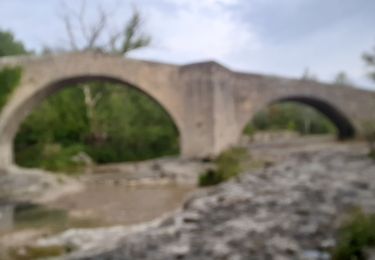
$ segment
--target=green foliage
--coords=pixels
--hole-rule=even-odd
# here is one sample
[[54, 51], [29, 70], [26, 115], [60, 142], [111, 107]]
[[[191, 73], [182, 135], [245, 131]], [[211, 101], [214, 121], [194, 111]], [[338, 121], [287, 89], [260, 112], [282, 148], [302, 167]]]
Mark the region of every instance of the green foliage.
[[242, 163], [248, 155], [246, 149], [235, 147], [237, 148], [232, 148], [222, 153], [214, 160], [216, 167], [215, 169], [209, 169], [199, 177], [199, 186], [209, 186], [218, 184], [238, 175], [242, 169]]
[[0, 111], [7, 101], [9, 97], [14, 90], [18, 85], [20, 81], [22, 73], [22, 72], [21, 68], [17, 67], [13, 67], [13, 68], [6, 67], [0, 71]]
[[307, 135], [308, 134], [320, 134], [335, 133], [336, 129], [330, 121], [325, 117], [313, 109], [306, 106], [291, 102], [287, 103], [274, 104], [267, 109], [256, 114], [252, 122], [245, 127], [245, 134], [254, 133], [255, 131], [270, 130], [286, 130], [295, 131], [301, 134]]
[[13, 55], [27, 54], [28, 53], [23, 44], [20, 42], [14, 39], [14, 37], [12, 33], [7, 31], [1, 31], [0, 29], [0, 57], [4, 56]]
[[248, 136], [250, 137], [254, 135], [256, 131], [254, 124], [250, 123], [248, 124], [247, 124], [245, 128], [243, 133]]
[[368, 144], [369, 150], [369, 156], [374, 159], [375, 159], [375, 122], [367, 122], [363, 123], [363, 133], [364, 137]]
[[23, 123], [15, 140], [15, 157], [17, 164], [27, 167], [39, 167], [54, 171], [76, 171], [81, 169], [82, 165], [72, 160], [75, 155], [82, 152], [89, 155], [96, 163], [108, 163], [141, 160], [178, 153], [179, 146], [177, 129], [169, 117], [161, 107], [147, 96], [132, 88], [116, 86], [112, 84], [95, 82], [89, 84], [94, 96], [101, 96], [100, 101], [94, 108], [95, 115], [94, 120], [88, 120], [87, 108], [85, 104], [82, 88], [75, 86], [64, 90], [51, 97], [33, 112]]
[[126, 25], [124, 31], [124, 38], [122, 44], [121, 50], [119, 52], [124, 54], [129, 52], [129, 51], [141, 48], [148, 46], [151, 42], [151, 38], [148, 36], [140, 34], [141, 29], [142, 21], [140, 14], [137, 10], [135, 10], [132, 17], [131, 18]]
[[338, 243], [332, 254], [332, 260], [365, 260], [366, 258], [364, 250], [375, 246], [375, 214], [364, 214], [361, 210], [357, 210], [342, 226], [339, 231], [338, 238]]

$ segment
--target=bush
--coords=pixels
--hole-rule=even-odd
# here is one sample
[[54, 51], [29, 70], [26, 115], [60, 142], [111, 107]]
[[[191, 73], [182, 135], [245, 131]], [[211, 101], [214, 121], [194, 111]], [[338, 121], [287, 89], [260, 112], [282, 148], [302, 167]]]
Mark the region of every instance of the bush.
[[218, 184], [238, 175], [242, 169], [242, 163], [246, 157], [247, 153], [246, 149], [242, 148], [232, 148], [220, 154], [214, 161], [216, 165], [215, 169], [209, 169], [199, 177], [199, 186], [209, 186]]
[[17, 67], [13, 68], [5, 68], [0, 71], [0, 112], [3, 107], [7, 101], [10, 95], [18, 85], [20, 81], [21, 77], [21, 68]]
[[365, 122], [363, 125], [364, 137], [368, 144], [369, 148], [369, 156], [374, 159], [375, 159], [375, 122]]
[[366, 214], [360, 210], [356, 210], [352, 215], [341, 227], [338, 234], [338, 243], [332, 254], [332, 260], [366, 260], [365, 250], [369, 248], [375, 246], [375, 214]]
[[85, 166], [83, 162], [78, 162], [73, 160], [74, 156], [84, 151], [84, 147], [80, 145], [75, 145], [63, 146], [59, 144], [53, 143], [48, 143], [44, 144], [36, 144], [25, 149], [19, 151], [16, 155], [16, 162], [22, 162], [22, 166], [26, 167], [35, 168], [41, 168], [50, 171], [73, 173], [80, 171]]

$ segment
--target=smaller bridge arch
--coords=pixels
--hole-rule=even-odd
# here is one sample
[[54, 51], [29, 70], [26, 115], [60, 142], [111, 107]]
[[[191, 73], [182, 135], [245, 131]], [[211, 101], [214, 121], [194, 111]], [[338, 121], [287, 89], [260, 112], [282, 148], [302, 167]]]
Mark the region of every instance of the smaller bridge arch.
[[287, 102], [291, 102], [307, 106], [313, 108], [324, 116], [336, 127], [337, 131], [337, 136], [339, 140], [345, 140], [350, 139], [355, 137], [357, 131], [356, 131], [355, 127], [349, 118], [345, 113], [330, 102], [320, 97], [314, 96], [300, 95], [283, 96], [274, 98], [267, 101], [264, 101], [257, 105], [256, 109], [251, 110], [246, 119], [241, 123], [240, 128], [240, 134], [241, 136], [247, 124], [252, 121], [257, 113], [266, 109], [272, 105], [279, 104]]
[[356, 133], [355, 128], [347, 116], [343, 112], [328, 101], [321, 98], [309, 96], [299, 96], [290, 96], [278, 98], [270, 102], [267, 106], [271, 105], [286, 102], [292, 102], [301, 104], [309, 106], [315, 109], [329, 119], [337, 129], [338, 137], [341, 140], [349, 139], [354, 137]]

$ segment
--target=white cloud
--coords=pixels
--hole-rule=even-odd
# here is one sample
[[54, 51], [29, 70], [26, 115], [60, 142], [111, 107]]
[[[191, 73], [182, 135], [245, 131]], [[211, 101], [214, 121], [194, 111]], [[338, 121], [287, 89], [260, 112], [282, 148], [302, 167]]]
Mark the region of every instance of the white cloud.
[[150, 58], [159, 58], [163, 55], [157, 55], [158, 51], [164, 53], [164, 58], [183, 63], [194, 61], [212, 59], [227, 62], [233, 54], [245, 48], [249, 48], [254, 49], [258, 47], [260, 41], [254, 31], [249, 29], [249, 26], [235, 18], [231, 10], [225, 6], [237, 4], [238, 0], [204, 0], [192, 3], [190, 0], [163, 0], [174, 5], [174, 13], [167, 14], [158, 8], [146, 9], [148, 24], [155, 40], [152, 50], [142, 51], [135, 53], [136, 57], [155, 55]]
[[220, 5], [231, 6], [239, 3], [239, 0], [202, 0], [198, 1], [186, 0], [164, 0], [165, 2], [181, 6], [189, 7], [193, 8], [206, 7], [215, 7]]

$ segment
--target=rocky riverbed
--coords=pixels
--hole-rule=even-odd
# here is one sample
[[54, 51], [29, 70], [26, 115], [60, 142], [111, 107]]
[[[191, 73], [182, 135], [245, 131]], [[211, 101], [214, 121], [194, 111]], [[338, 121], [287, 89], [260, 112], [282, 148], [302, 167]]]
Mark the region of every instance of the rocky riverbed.
[[181, 209], [174, 213], [150, 223], [129, 227], [117, 227], [89, 230], [77, 229], [67, 231], [51, 238], [41, 239], [35, 243], [39, 246], [64, 245], [77, 250], [61, 259], [150, 259], [154, 260], [181, 259], [309, 259], [330, 259], [330, 250], [335, 246], [337, 228], [353, 209], [360, 207], [367, 212], [375, 212], [375, 162], [366, 157], [367, 150], [365, 145], [356, 143], [338, 144], [333, 142], [323, 144], [295, 146], [291, 149], [281, 144], [272, 147], [272, 154], [264, 148], [254, 151], [254, 156], [267, 155], [271, 157], [282, 154], [276, 164], [257, 171], [250, 171], [231, 181], [213, 188], [199, 191], [186, 201]]
[[263, 169], [247, 171], [239, 177], [221, 185], [195, 192], [183, 205], [181, 209], [148, 223], [131, 226], [119, 226], [95, 229], [71, 229], [51, 237], [36, 239], [34, 245], [40, 247], [58, 246], [69, 249], [70, 253], [60, 259], [150, 259], [154, 260], [183, 259], [298, 259], [306, 260], [330, 259], [330, 250], [336, 245], [336, 232], [343, 220], [356, 208], [361, 208], [367, 212], [375, 212], [375, 162], [368, 158], [366, 146], [361, 143], [349, 143], [339, 144], [332, 141], [317, 142], [317, 140], [303, 141], [292, 143], [276, 143], [272, 145], [249, 145], [254, 158], [262, 158], [268, 161]]

